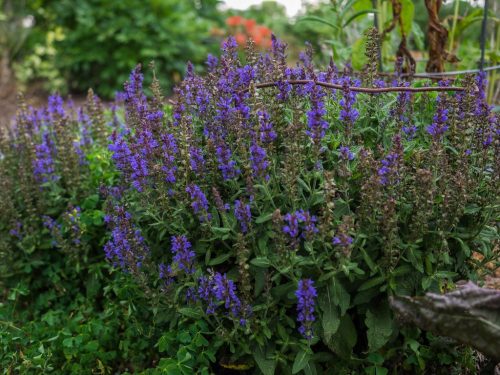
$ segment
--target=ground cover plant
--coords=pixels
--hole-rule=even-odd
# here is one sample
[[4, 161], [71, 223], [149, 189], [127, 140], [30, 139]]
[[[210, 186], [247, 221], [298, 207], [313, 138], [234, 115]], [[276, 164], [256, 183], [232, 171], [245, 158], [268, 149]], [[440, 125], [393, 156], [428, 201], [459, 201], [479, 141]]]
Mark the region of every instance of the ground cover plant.
[[[198, 76], [189, 64], [185, 79], [177, 89], [173, 106], [165, 106], [158, 80], [153, 79], [151, 98], [144, 95], [141, 67], [135, 68], [113, 107], [106, 111], [92, 92], [84, 109], [64, 108], [58, 95], [51, 97], [47, 110], [35, 111], [21, 105], [16, 127], [2, 139], [0, 164], [2, 283], [6, 291], [1, 307], [0, 362], [7, 371], [106, 371], [182, 374], [244, 371], [257, 374], [390, 373], [463, 373], [476, 371], [476, 352], [413, 328], [396, 324], [387, 297], [443, 292], [460, 279], [477, 279], [471, 251], [482, 253], [485, 262], [495, 261], [494, 245], [498, 242], [498, 118], [486, 104], [484, 75], [466, 77], [458, 82], [440, 81], [436, 91], [383, 92], [385, 86], [404, 88], [420, 86], [397, 75], [385, 81], [376, 76], [376, 35], [372, 33], [367, 51], [369, 63], [362, 75], [354, 74], [348, 65], [340, 72], [332, 61], [324, 72], [312, 65], [312, 49], [306, 49], [296, 67], [287, 66], [286, 46], [274, 37], [268, 54], [257, 54], [250, 43], [245, 58], [239, 58], [235, 39], [225, 40], [220, 57], [208, 56], [206, 76]], [[63, 322], [66, 311], [74, 323]]]

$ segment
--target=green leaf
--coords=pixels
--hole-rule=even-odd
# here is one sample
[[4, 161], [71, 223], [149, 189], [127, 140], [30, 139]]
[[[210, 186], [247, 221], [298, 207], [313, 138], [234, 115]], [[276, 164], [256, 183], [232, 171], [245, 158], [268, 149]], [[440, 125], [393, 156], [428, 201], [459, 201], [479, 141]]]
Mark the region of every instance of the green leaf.
[[408, 36], [411, 31], [414, 15], [415, 7], [412, 0], [401, 0], [402, 9], [401, 10], [401, 14], [402, 30], [400, 30], [404, 35]]
[[175, 339], [175, 334], [172, 332], [168, 332], [168, 333], [162, 336], [158, 341], [156, 345], [158, 347], [158, 351], [161, 353], [167, 351], [170, 346]]
[[352, 46], [352, 64], [353, 68], [357, 70], [361, 70], [367, 62], [367, 59], [365, 53], [366, 47], [365, 49], [366, 43], [366, 38], [367, 37], [363, 36], [356, 40]]
[[303, 17], [298, 20], [298, 22], [305, 22], [309, 21], [318, 22], [326, 25], [334, 29], [335, 30], [340, 30], [340, 27], [330, 22], [329, 22], [322, 18], [315, 16], [306, 16], [308, 17]]
[[335, 218], [337, 219], [341, 219], [345, 215], [349, 214], [350, 209], [349, 208], [349, 204], [343, 200], [339, 199], [334, 201], [334, 209], [333, 213]]
[[95, 209], [99, 200], [99, 195], [98, 197], [97, 193], [86, 198], [81, 207], [84, 209], [88, 210]]
[[318, 301], [322, 312], [321, 322], [325, 339], [328, 343], [337, 330], [340, 324], [340, 316], [338, 311], [337, 304], [334, 298], [333, 287], [332, 285], [328, 285], [325, 292], [319, 295]]
[[345, 314], [341, 319], [340, 325], [338, 330], [332, 338], [330, 342], [327, 343], [328, 347], [338, 355], [344, 359], [349, 360], [351, 357], [352, 351], [357, 341], [357, 332], [355, 327], [349, 315]]
[[191, 342], [191, 335], [186, 331], [182, 331], [178, 334], [178, 338], [179, 342], [183, 344], [187, 344]]
[[254, 276], [255, 276], [255, 280], [254, 295], [255, 297], [259, 296], [264, 289], [266, 281], [266, 272], [265, 270], [261, 268], [256, 268]]
[[417, 22], [413, 21], [412, 26], [412, 31], [413, 39], [418, 50], [424, 50], [425, 46], [425, 35], [420, 26]]
[[371, 258], [367, 252], [364, 248], [361, 248], [360, 250], [364, 260], [365, 260], [365, 262], [368, 266], [372, 272], [376, 272], [378, 268], [378, 267], [375, 263]]
[[85, 346], [85, 350], [92, 353], [92, 352], [96, 352], [99, 348], [99, 342], [96, 340], [91, 340], [93, 341], [89, 341]]
[[184, 307], [186, 308], [180, 308], [178, 311], [180, 314], [194, 319], [201, 319], [203, 315], [200, 311], [199, 309], [194, 308], [190, 308]]
[[296, 374], [307, 366], [311, 358], [311, 352], [308, 350], [302, 350], [297, 353], [297, 354], [294, 361], [292, 369], [292, 374]]
[[341, 315], [344, 315], [350, 306], [350, 295], [344, 287], [340, 281], [334, 278], [332, 281], [333, 298], [337, 306], [339, 306]]
[[361, 10], [355, 13], [351, 16], [349, 17], [347, 21], [344, 22], [343, 26], [344, 28], [349, 25], [352, 21], [361, 16], [372, 13], [378, 13], [378, 11], [374, 9], [370, 9], [366, 10]]
[[370, 279], [365, 282], [359, 286], [358, 291], [360, 292], [371, 288], [379, 285], [385, 282], [386, 281], [386, 277], [382, 275]]
[[253, 355], [254, 359], [257, 364], [257, 365], [264, 375], [274, 375], [276, 366], [276, 361], [271, 359], [268, 359], [266, 354], [262, 347], [258, 346], [254, 352]]
[[304, 374], [307, 375], [317, 375], [316, 365], [315, 367], [314, 363], [308, 363], [304, 369]]
[[281, 298], [288, 295], [289, 293], [294, 291], [296, 289], [296, 285], [294, 282], [290, 281], [290, 282], [283, 284], [282, 284], [271, 289], [271, 293], [273, 297], [277, 298]]
[[214, 234], [226, 234], [230, 233], [231, 229], [230, 228], [220, 227], [211, 227], [212, 230]]
[[255, 219], [255, 223], [260, 224], [268, 221], [272, 219], [273, 213], [267, 213], [269, 214], [264, 214]]
[[226, 253], [221, 255], [216, 257], [217, 258], [211, 259], [208, 263], [208, 265], [212, 266], [217, 265], [223, 263], [230, 258], [232, 254], [230, 253]]
[[270, 262], [267, 258], [263, 257], [258, 257], [254, 258], [249, 262], [253, 265], [257, 267], [263, 268], [267, 268], [270, 267], [271, 263]]
[[393, 331], [393, 322], [390, 309], [388, 303], [384, 301], [379, 306], [370, 308], [366, 314], [365, 323], [368, 329], [367, 334], [369, 350], [372, 351], [376, 351], [384, 346], [388, 341]]

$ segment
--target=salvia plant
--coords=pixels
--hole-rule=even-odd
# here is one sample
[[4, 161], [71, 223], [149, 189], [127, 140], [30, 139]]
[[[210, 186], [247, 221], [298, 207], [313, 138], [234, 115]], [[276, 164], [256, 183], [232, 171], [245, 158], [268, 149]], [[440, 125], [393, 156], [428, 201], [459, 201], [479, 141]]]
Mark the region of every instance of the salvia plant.
[[[332, 61], [324, 72], [314, 66], [312, 48], [308, 47], [294, 67], [287, 62], [286, 45], [273, 36], [271, 51], [258, 55], [250, 42], [244, 57], [239, 56], [235, 39], [225, 40], [220, 57], [208, 56], [206, 75], [196, 75], [190, 63], [171, 107], [165, 105], [158, 81], [154, 77], [149, 98], [143, 92], [143, 74], [139, 66], [132, 71], [117, 104], [105, 115], [93, 93], [84, 109], [68, 113], [58, 96], [51, 97], [47, 110], [33, 111], [22, 106], [16, 127], [2, 140], [1, 219], [4, 248], [21, 247], [27, 254], [39, 248], [39, 237], [31, 235], [39, 228], [51, 242], [43, 246], [61, 248], [66, 255], [80, 259], [97, 246], [111, 266], [136, 282], [154, 312], [162, 316], [165, 330], [173, 331], [198, 326], [213, 344], [210, 356], [193, 363], [191, 355], [161, 363], [179, 373], [204, 373], [223, 367], [264, 373], [343, 373], [364, 367], [368, 373], [387, 373], [388, 368], [410, 373], [423, 372], [426, 365], [418, 346], [428, 345], [428, 337], [395, 323], [387, 297], [441, 292], [460, 279], [477, 279], [470, 255], [476, 250], [491, 261], [498, 238], [499, 135], [498, 118], [485, 101], [485, 76], [468, 76], [457, 82], [439, 81], [439, 92], [371, 91], [362, 88], [414, 87], [397, 66], [395, 77], [385, 80], [376, 77], [376, 56], [368, 56], [371, 63], [363, 74], [355, 74], [348, 65], [341, 72]], [[98, 233], [89, 220], [93, 208], [92, 199], [103, 203], [108, 234], [104, 240], [87, 240]], [[158, 344], [164, 349], [176, 339], [168, 333]]]

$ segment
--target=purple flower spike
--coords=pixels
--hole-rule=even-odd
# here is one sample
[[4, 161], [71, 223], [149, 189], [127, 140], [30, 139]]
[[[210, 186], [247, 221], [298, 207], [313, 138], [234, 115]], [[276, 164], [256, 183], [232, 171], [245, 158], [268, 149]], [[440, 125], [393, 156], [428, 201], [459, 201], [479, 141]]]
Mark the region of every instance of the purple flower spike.
[[315, 320], [314, 312], [315, 310], [315, 298], [318, 296], [312, 280], [310, 279], [301, 279], [298, 283], [298, 287], [295, 293], [298, 300], [297, 309], [298, 313], [297, 320], [300, 324], [299, 331], [306, 339], [311, 340], [313, 337], [312, 325]]
[[342, 246], [342, 247], [346, 247], [351, 245], [353, 241], [353, 238], [346, 234], [341, 233], [334, 237], [332, 241], [333, 245]]
[[216, 154], [219, 165], [219, 169], [222, 173], [223, 179], [226, 181], [231, 179], [237, 176], [240, 172], [236, 165], [235, 161], [231, 159], [232, 154], [230, 149], [224, 141], [220, 141], [216, 148]]
[[287, 223], [282, 229], [284, 233], [289, 235], [292, 239], [298, 237], [299, 235], [299, 219], [297, 213], [287, 213], [284, 218], [284, 219]]
[[47, 110], [51, 118], [54, 119], [58, 117], [64, 117], [65, 113], [63, 105], [64, 105], [63, 101], [60, 95], [57, 94], [49, 96], [48, 101], [48, 106]]
[[353, 107], [356, 102], [356, 92], [351, 91], [349, 88], [351, 86], [359, 86], [360, 82], [357, 80], [352, 80], [350, 76], [346, 76], [342, 78], [341, 77], [340, 82], [343, 86], [343, 96], [339, 103], [341, 108], [339, 119], [345, 123], [350, 130], [359, 116], [359, 111]]
[[324, 107], [323, 97], [325, 95], [321, 87], [317, 85], [313, 85], [311, 89], [311, 109], [307, 113], [307, 117], [308, 121], [307, 123], [308, 129], [306, 132], [308, 136], [312, 139], [315, 144], [319, 144], [319, 143], [325, 135], [325, 131], [328, 129], [328, 125], [327, 121], [322, 118], [326, 115], [326, 111]]
[[198, 185], [194, 185], [196, 184], [192, 184], [186, 187], [186, 191], [190, 196], [191, 202], [191, 206], [195, 214], [197, 214], [199, 218], [200, 222], [207, 221], [211, 220], [211, 216], [208, 212], [209, 204], [208, 206], [208, 201], [205, 195]]
[[260, 141], [265, 144], [268, 144], [273, 142], [276, 140], [277, 136], [276, 132], [273, 129], [273, 124], [271, 123], [269, 114], [265, 111], [258, 111], [258, 115], [260, 127]]
[[227, 278], [227, 275], [218, 272], [208, 277], [201, 277], [199, 281], [198, 293], [198, 297], [207, 304], [206, 314], [215, 314], [217, 308], [222, 304], [227, 312], [229, 313], [242, 324], [246, 325], [246, 317], [251, 314], [251, 309], [248, 307], [243, 305], [237, 294], [236, 286], [232, 280]]
[[132, 216], [126, 211], [124, 207], [118, 206], [114, 208], [113, 215], [107, 217], [108, 224], [112, 229], [111, 238], [104, 247], [106, 258], [112, 261], [115, 266], [119, 265], [124, 271], [133, 272], [139, 269], [149, 253], [149, 250], [141, 233], [132, 222]]
[[234, 212], [235, 216], [239, 222], [240, 224], [241, 230], [244, 234], [248, 232], [251, 221], [251, 213], [250, 206], [251, 205], [242, 203], [240, 200], [236, 200], [234, 206]]
[[223, 275], [219, 273], [216, 273], [214, 279], [214, 293], [216, 300], [224, 302], [224, 307], [231, 312], [234, 317], [238, 317], [240, 312], [241, 307], [241, 303], [239, 299], [236, 294], [236, 287], [231, 279], [228, 279], [226, 274]]
[[341, 159], [346, 160], [352, 161], [354, 158], [354, 154], [350, 151], [349, 147], [345, 146], [342, 146], [339, 148]]
[[190, 162], [191, 170], [195, 173], [199, 173], [203, 172], [205, 164], [205, 162], [202, 149], [200, 148], [195, 147], [191, 146], [189, 150], [190, 154]]
[[269, 162], [267, 159], [267, 154], [265, 149], [259, 146], [256, 142], [252, 142], [252, 144], [250, 147], [250, 159], [252, 171], [252, 175], [256, 178], [260, 178], [262, 177], [266, 180], [270, 179], [268, 173], [267, 175], [267, 170], [269, 166]]
[[[427, 127], [427, 132], [432, 136], [435, 141], [439, 140], [448, 129], [449, 127], [447, 123], [448, 119], [448, 109], [446, 108], [445, 95], [447, 94], [439, 93], [436, 99], [437, 108], [433, 120], [432, 124]], [[448, 81], [440, 81], [439, 84], [441, 87], [450, 85]]]
[[213, 56], [212, 54], [208, 54], [207, 60], [206, 62], [207, 68], [209, 72], [215, 72], [216, 69], [218, 64], [218, 60], [217, 57]]
[[308, 239], [312, 239], [312, 236], [319, 231], [315, 224], [317, 220], [316, 216], [312, 215], [307, 211], [302, 210], [298, 210], [293, 213], [289, 213], [284, 216], [284, 220], [288, 224], [282, 227], [283, 232], [291, 237], [292, 241], [296, 241], [298, 239], [299, 235], [303, 238]]
[[159, 265], [159, 278], [164, 281], [167, 286], [171, 285], [174, 281], [174, 276], [173, 271], [170, 265], [166, 265], [162, 263], [162, 264]]
[[180, 269], [189, 274], [194, 272], [193, 264], [193, 260], [195, 256], [194, 251], [190, 248], [192, 247], [186, 236], [182, 235], [178, 236], [174, 236], [171, 238], [172, 244], [171, 250], [174, 255], [173, 261], [177, 264]]
[[396, 153], [389, 153], [381, 162], [382, 166], [378, 170], [378, 174], [380, 178], [380, 183], [383, 185], [388, 185], [390, 179], [393, 175], [397, 174], [397, 167], [399, 160], [399, 155]]
[[165, 175], [165, 179], [167, 182], [172, 184], [176, 182], [175, 174], [178, 168], [175, 165], [175, 156], [178, 151], [177, 143], [173, 134], [166, 133], [161, 135], [162, 141], [163, 164], [161, 168]]
[[49, 132], [45, 130], [42, 136], [42, 143], [35, 146], [35, 159], [33, 160], [34, 174], [37, 180], [41, 183], [58, 180], [60, 178], [56, 173], [54, 158], [56, 151], [56, 147], [54, 142]]

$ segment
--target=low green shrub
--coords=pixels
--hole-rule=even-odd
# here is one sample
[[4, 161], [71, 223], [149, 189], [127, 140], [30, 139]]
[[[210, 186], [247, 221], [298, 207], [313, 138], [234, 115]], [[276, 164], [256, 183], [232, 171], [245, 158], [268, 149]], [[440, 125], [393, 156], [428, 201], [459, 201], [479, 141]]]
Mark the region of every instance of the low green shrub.
[[476, 279], [471, 251], [482, 253], [485, 263], [494, 259], [493, 249], [498, 240], [498, 120], [484, 100], [484, 76], [464, 78], [461, 92], [444, 87], [437, 93], [358, 93], [359, 86], [410, 86], [399, 74], [392, 83], [375, 79], [373, 63], [360, 78], [347, 68], [342, 75], [332, 63], [325, 72], [316, 71], [308, 49], [295, 69], [287, 66], [285, 46], [275, 38], [269, 55], [257, 55], [250, 48], [245, 60], [239, 60], [234, 39], [225, 42], [220, 60], [210, 56], [207, 76], [197, 76], [190, 65], [172, 108], [164, 106], [158, 81], [153, 80], [150, 99], [143, 94], [141, 71], [134, 69], [118, 102], [106, 111], [92, 92], [84, 108], [64, 107], [60, 97], [52, 96], [46, 109], [36, 111], [21, 104], [16, 126], [0, 140], [0, 227], [1, 283], [5, 290], [0, 309], [0, 364], [10, 372], [52, 371], [82, 373], [115, 371], [153, 374], [230, 373], [297, 373], [316, 374], [461, 373], [475, 370], [474, 351], [395, 323], [387, 297], [449, 290], [457, 279]]

